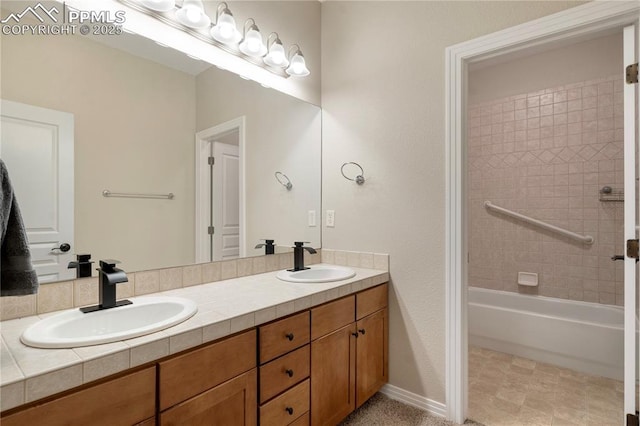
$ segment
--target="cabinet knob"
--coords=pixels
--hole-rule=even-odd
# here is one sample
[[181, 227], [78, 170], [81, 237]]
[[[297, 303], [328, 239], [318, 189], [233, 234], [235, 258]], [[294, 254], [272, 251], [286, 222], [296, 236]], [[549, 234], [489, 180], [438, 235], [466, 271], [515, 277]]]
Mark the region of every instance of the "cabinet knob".
[[293, 377], [294, 373], [293, 370], [289, 369], [286, 369], [285, 372], [289, 377]]
[[357, 330], [363, 335], [365, 334], [365, 329], [361, 329]]
[[357, 332], [353, 332], [350, 334], [356, 338], [358, 338], [359, 334]]
[[292, 333], [288, 333], [284, 336], [290, 341], [292, 341], [294, 338], [294, 334]]
[[286, 407], [285, 409], [288, 413], [289, 415], [293, 415], [293, 413], [294, 411], [292, 407]]

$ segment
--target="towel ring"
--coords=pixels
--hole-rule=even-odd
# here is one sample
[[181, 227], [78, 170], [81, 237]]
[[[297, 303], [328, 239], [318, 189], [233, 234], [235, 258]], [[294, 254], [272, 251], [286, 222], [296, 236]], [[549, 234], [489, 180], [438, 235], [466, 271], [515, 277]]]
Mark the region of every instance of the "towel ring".
[[[351, 181], [355, 181], [358, 185], [362, 185], [365, 181], [363, 168], [358, 163], [354, 162], [347, 162], [342, 165], [341, 170], [342, 176]], [[344, 167], [350, 164], [357, 166], [360, 169], [361, 173], [355, 177], [355, 179], [350, 178], [345, 175], [344, 171]]]
[[[283, 185], [287, 190], [291, 190], [293, 185], [292, 184], [289, 178], [284, 174], [278, 171], [276, 173], [275, 171], [275, 176], [279, 183]], [[283, 182], [282, 178], [286, 179]]]

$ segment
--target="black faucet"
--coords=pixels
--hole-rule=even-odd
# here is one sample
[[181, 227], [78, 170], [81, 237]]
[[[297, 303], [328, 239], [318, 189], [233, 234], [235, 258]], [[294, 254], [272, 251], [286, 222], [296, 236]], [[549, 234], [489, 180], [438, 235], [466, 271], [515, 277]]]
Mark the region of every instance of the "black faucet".
[[294, 242], [294, 268], [287, 271], [293, 272], [308, 269], [310, 268], [304, 266], [304, 250], [306, 250], [311, 254], [318, 253], [314, 248], [304, 246], [305, 242]]
[[116, 302], [116, 284], [125, 282], [129, 282], [125, 272], [114, 266], [120, 262], [116, 260], [100, 260], [98, 269], [99, 287], [99, 304], [92, 306], [80, 308], [82, 312], [86, 313], [132, 304], [130, 300], [121, 300]]
[[76, 261], [69, 262], [68, 269], [76, 269], [76, 278], [91, 277], [92, 275], [91, 266], [94, 262], [90, 260], [91, 258], [91, 254], [78, 254]]
[[265, 248], [265, 255], [268, 255], [275, 254], [275, 246], [274, 241], [276, 240], [270, 239], [264, 239], [265, 243], [260, 243], [255, 246], [256, 249], [263, 247]]

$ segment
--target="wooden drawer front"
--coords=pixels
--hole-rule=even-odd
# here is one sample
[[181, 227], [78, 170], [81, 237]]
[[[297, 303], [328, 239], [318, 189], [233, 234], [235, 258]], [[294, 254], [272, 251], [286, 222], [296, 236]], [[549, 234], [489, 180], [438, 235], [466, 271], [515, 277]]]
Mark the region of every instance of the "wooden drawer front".
[[272, 323], [264, 326], [259, 327], [260, 351], [260, 363], [262, 364], [304, 345], [310, 342], [310, 319], [308, 311]]
[[275, 396], [304, 379], [308, 378], [310, 373], [310, 348], [308, 344], [297, 350], [270, 362], [260, 367], [260, 402], [261, 404]]
[[303, 415], [293, 422], [288, 425], [290, 426], [309, 426], [310, 424], [310, 414], [311, 413], [307, 412], [303, 414]]
[[256, 363], [256, 333], [254, 329], [241, 334], [159, 363], [159, 398], [161, 411], [218, 385], [255, 367]]
[[260, 426], [266, 426], [275, 425], [279, 426], [284, 425], [288, 425], [297, 420], [300, 416], [309, 411], [310, 403], [310, 381], [308, 379], [281, 395], [260, 407]]
[[311, 330], [312, 340], [319, 338], [355, 321], [355, 296], [349, 296], [312, 309], [311, 312]]
[[57, 399], [23, 410], [2, 418], [0, 423], [4, 426], [48, 425], [46, 426], [69, 425], [102, 425], [107, 426], [118, 425], [129, 426], [155, 416], [155, 367], [150, 367], [140, 371], [65, 395]]
[[211, 425], [230, 426], [251, 426], [257, 424], [257, 414], [256, 410], [257, 398], [256, 392], [257, 386], [257, 377], [256, 368], [182, 403], [160, 414], [159, 426], [207, 426]]
[[385, 308], [388, 304], [388, 286], [386, 283], [381, 285], [364, 291], [356, 295], [356, 314], [358, 320], [379, 310]]

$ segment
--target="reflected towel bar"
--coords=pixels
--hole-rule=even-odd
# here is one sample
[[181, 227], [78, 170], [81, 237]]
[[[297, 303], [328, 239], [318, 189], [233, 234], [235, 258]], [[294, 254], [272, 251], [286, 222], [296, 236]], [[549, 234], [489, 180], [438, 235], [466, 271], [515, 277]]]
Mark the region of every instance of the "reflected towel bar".
[[163, 194], [151, 194], [129, 193], [118, 193], [112, 192], [108, 190], [104, 190], [101, 194], [105, 197], [114, 197], [135, 198], [158, 199], [167, 199], [171, 200], [175, 197], [173, 193]]
[[495, 211], [531, 224], [550, 231], [558, 233], [586, 244], [591, 244], [594, 242], [594, 238], [589, 235], [584, 236], [547, 223], [512, 211], [495, 205], [489, 201], [485, 201], [484, 205], [487, 209]]

